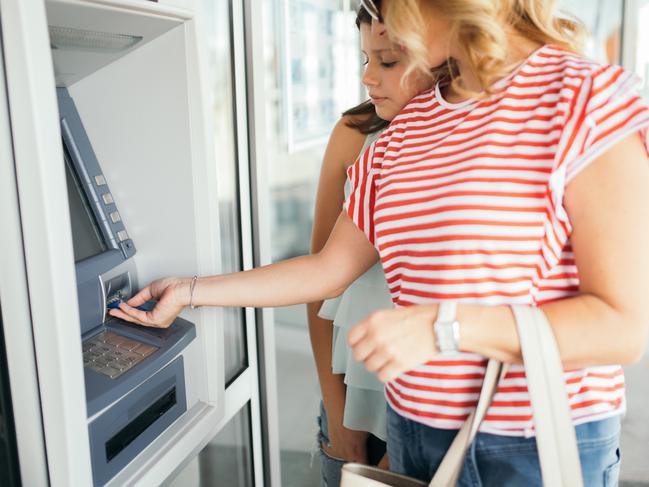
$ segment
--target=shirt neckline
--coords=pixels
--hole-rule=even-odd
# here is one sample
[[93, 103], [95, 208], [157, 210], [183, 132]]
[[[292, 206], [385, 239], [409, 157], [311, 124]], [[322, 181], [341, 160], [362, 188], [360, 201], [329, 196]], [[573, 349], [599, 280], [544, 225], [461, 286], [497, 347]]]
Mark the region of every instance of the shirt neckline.
[[[491, 87], [496, 91], [504, 87], [514, 77], [521, 71], [523, 67], [529, 63], [533, 58], [552, 45], [549, 44], [544, 44], [531, 53], [508, 74], [504, 77], [496, 81]], [[459, 102], [454, 103], [446, 100], [441, 92], [440, 85], [440, 81], [435, 84], [434, 90], [436, 101], [441, 105], [447, 108], [455, 110], [480, 102], [483, 99], [472, 98], [468, 98]]]

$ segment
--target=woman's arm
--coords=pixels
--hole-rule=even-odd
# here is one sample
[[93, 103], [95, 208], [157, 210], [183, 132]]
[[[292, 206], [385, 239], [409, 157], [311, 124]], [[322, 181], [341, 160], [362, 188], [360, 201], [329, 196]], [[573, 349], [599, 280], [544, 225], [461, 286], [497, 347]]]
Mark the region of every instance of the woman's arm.
[[[333, 322], [317, 316], [323, 301], [318, 301], [307, 304], [307, 311], [310, 338], [322, 395], [328, 422], [328, 435], [331, 445], [327, 450], [327, 445], [322, 445], [331, 456], [361, 463], [367, 463], [366, 447], [367, 433], [349, 430], [343, 427], [343, 422], [346, 388], [343, 375], [332, 373], [332, 356]], [[332, 133], [323, 160], [318, 185], [311, 242], [311, 253], [316, 254], [323, 249], [340, 213], [344, 200], [344, 188], [347, 166], [353, 162], [361, 151], [366, 136], [355, 129], [348, 127], [345, 119], [340, 119]]]
[[[646, 151], [636, 134], [618, 143], [579, 173], [566, 189], [564, 203], [573, 227], [571, 240], [580, 279], [580, 295], [546, 304], [541, 307], [551, 322], [565, 368], [578, 368], [595, 365], [630, 363], [639, 360], [645, 350], [649, 329], [649, 165]], [[379, 371], [380, 380], [389, 380], [425, 361], [436, 353], [432, 325], [437, 315], [437, 306], [431, 305], [378, 312], [350, 331], [349, 338], [356, 358], [365, 361], [369, 370]], [[460, 349], [511, 362], [521, 362], [520, 348], [514, 319], [508, 306], [487, 306], [463, 304], [457, 307], [460, 326]]]
[[[339, 295], [350, 284], [374, 264], [378, 258], [377, 252], [361, 230], [342, 211], [324, 248], [317, 254], [298, 257], [247, 271], [199, 278], [195, 283], [192, 304], [198, 306], [263, 307], [273, 307], [307, 303]], [[110, 315], [146, 326], [168, 327], [185, 306], [190, 304], [191, 278], [166, 278], [154, 282], [144, 288], [126, 303], [121, 303], [120, 308], [111, 310]], [[151, 300], [157, 300], [155, 308], [149, 312], [135, 308]]]

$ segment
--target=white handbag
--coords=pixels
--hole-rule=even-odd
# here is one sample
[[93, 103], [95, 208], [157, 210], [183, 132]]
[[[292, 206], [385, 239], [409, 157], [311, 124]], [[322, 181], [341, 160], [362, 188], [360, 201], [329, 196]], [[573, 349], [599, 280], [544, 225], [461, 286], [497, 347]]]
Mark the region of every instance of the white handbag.
[[[522, 306], [512, 306], [516, 321], [526, 373], [543, 481], [544, 485], [555, 487], [583, 487], [583, 483], [577, 443], [566, 392], [561, 361], [552, 330], [544, 314], [540, 309]], [[458, 433], [428, 486], [433, 487], [455, 487], [463, 466], [466, 453], [473, 440], [494, 396], [499, 379], [505, 375], [508, 366], [491, 358], [488, 362], [478, 404]], [[342, 468], [341, 487], [425, 487], [427, 483], [377, 468], [348, 462]]]

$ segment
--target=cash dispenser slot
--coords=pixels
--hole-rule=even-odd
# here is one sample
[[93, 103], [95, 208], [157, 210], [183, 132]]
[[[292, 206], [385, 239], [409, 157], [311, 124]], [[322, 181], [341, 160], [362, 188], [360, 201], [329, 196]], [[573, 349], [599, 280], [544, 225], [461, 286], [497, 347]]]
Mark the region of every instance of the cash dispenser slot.
[[103, 485], [139, 454], [160, 434], [186, 411], [186, 401], [183, 357], [179, 356], [113, 405], [90, 423], [89, 430], [94, 486]]
[[162, 416], [177, 403], [176, 388], [173, 387], [127, 425], [106, 442], [105, 448], [107, 461], [109, 462], [119, 454], [159, 418]]

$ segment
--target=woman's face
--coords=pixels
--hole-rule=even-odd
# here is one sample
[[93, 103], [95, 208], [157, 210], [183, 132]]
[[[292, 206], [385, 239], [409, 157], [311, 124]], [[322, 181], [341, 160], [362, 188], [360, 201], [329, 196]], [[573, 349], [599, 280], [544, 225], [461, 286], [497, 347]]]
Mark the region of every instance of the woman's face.
[[430, 87], [431, 83], [429, 79], [417, 73], [413, 73], [402, 83], [402, 78], [407, 66], [405, 53], [395, 44], [390, 41], [384, 29], [372, 29], [370, 24], [361, 23], [361, 48], [366, 60], [362, 82], [366, 87], [371, 100], [379, 117], [385, 120], [392, 120], [414, 96]]
[[[428, 63], [431, 68], [435, 68], [443, 65], [447, 62], [448, 58], [453, 58], [457, 59], [457, 55], [462, 53], [456, 51], [453, 40], [452, 29], [452, 25], [437, 8], [432, 2], [420, 0], [419, 6], [425, 22], [426, 28], [425, 37], [424, 41], [426, 45], [428, 53]], [[372, 27], [374, 31], [385, 32], [386, 30], [385, 25], [373, 20]], [[383, 0], [381, 3], [381, 11], [385, 19], [388, 4], [393, 0]]]

